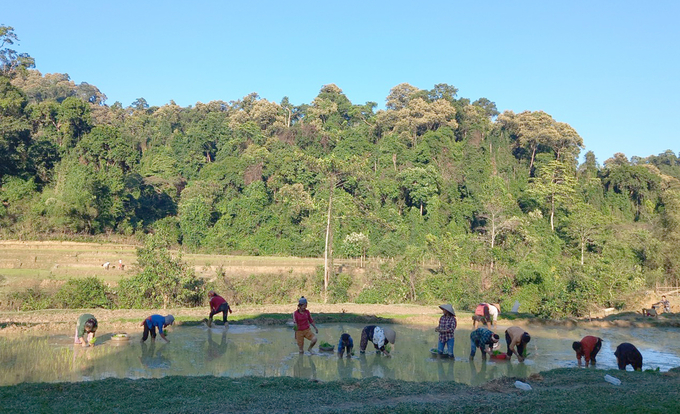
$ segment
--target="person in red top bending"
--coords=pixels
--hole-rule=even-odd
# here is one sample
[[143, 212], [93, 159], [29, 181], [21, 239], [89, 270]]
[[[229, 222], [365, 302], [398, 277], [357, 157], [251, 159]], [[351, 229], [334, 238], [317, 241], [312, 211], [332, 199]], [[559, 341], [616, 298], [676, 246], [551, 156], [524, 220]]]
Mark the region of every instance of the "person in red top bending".
[[489, 321], [491, 321], [490, 311], [489, 308], [489, 304], [485, 303], [480, 303], [476, 308], [475, 313], [472, 317], [473, 323], [473, 330], [477, 329], [477, 324], [480, 323], [484, 325], [488, 330], [489, 326]]
[[311, 354], [313, 348], [317, 341], [316, 336], [311, 331], [310, 325], [314, 327], [316, 334], [318, 334], [318, 329], [315, 324], [310, 312], [307, 309], [307, 300], [304, 296], [299, 299], [297, 310], [293, 314], [295, 336], [299, 349], [300, 354], [304, 354], [304, 340], [305, 338], [311, 341], [308, 350]]
[[580, 342], [578, 341], [573, 342], [572, 347], [576, 352], [576, 357], [578, 361], [578, 365], [580, 366], [582, 356], [585, 360], [585, 366], [588, 367], [591, 361], [594, 366], [596, 363], [596, 357], [601, 348], [602, 344], [602, 339], [594, 336], [585, 336]]
[[232, 313], [230, 306], [224, 298], [218, 295], [212, 290], [208, 292], [210, 304], [210, 309], [211, 309], [208, 321], [208, 326], [210, 327], [212, 323], [213, 316], [218, 313], [222, 312], [223, 316], [223, 323], [226, 327], [228, 325], [227, 318], [227, 313]]

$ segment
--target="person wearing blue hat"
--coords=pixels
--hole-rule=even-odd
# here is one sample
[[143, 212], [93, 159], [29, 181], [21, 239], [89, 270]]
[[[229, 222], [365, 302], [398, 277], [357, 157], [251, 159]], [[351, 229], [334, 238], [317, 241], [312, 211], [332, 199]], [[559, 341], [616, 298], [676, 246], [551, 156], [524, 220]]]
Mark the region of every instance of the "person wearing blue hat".
[[303, 295], [299, 300], [297, 310], [293, 313], [293, 317], [295, 333], [295, 337], [299, 350], [300, 355], [304, 353], [304, 340], [307, 339], [311, 342], [307, 350], [311, 352], [317, 341], [317, 337], [311, 332], [310, 326], [314, 327], [316, 333], [318, 334], [318, 329], [315, 324], [310, 312], [307, 309], [307, 300]]

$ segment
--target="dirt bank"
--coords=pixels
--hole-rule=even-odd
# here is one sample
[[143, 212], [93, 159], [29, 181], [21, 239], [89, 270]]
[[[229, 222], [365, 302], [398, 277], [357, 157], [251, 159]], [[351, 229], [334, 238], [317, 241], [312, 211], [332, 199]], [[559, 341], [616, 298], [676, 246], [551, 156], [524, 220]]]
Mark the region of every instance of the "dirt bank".
[[[134, 331], [139, 329], [139, 323], [152, 313], [166, 314], [171, 313], [175, 316], [178, 325], [189, 325], [198, 323], [208, 316], [208, 308], [182, 308], [166, 310], [105, 310], [99, 309], [77, 310], [50, 310], [23, 312], [0, 312], [0, 334], [53, 332], [54, 333], [70, 333], [78, 316], [86, 312], [96, 315], [104, 332], [125, 331]], [[355, 304], [321, 304], [311, 302], [309, 308], [319, 323], [341, 320], [360, 323], [382, 321], [393, 323], [435, 325], [442, 312], [435, 306]], [[602, 327], [655, 327], [680, 326], [680, 317], [675, 314], [658, 316], [658, 318], [646, 318], [634, 313], [624, 313], [600, 319], [586, 320], [571, 319], [561, 320], [544, 320], [522, 315], [501, 315], [499, 322], [500, 327], [513, 325], [526, 326], [537, 324], [563, 325], [567, 327], [583, 326]], [[262, 305], [238, 306], [230, 316], [230, 321], [234, 324], [285, 324], [295, 309], [295, 304], [288, 305]], [[457, 312], [459, 326], [470, 328], [472, 315], [468, 312]]]

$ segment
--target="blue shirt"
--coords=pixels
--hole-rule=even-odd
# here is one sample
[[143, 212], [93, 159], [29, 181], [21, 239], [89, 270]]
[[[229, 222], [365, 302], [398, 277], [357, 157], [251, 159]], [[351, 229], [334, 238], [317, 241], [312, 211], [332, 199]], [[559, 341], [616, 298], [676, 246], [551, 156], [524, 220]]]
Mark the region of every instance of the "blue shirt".
[[[338, 349], [339, 352], [342, 348], [343, 350], [344, 343], [343, 345], [342, 335], [339, 341], [337, 349]], [[353, 339], [349, 335], [348, 346], [351, 348], [353, 348]]]
[[158, 327], [158, 330], [159, 334], [163, 334], [163, 326], [165, 323], [165, 317], [161, 315], [155, 314], [147, 318], [145, 321], [148, 328], [151, 329], [154, 327]]

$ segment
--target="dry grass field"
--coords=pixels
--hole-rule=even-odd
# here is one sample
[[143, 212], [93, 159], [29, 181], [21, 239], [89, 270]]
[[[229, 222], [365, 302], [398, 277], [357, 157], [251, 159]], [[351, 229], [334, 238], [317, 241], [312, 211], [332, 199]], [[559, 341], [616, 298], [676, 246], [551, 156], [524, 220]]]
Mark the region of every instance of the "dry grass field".
[[[78, 278], [95, 276], [112, 285], [116, 285], [121, 278], [135, 272], [136, 250], [135, 245], [49, 241], [0, 241], [0, 294], [37, 287], [43, 288], [56, 286], [71, 278]], [[213, 278], [220, 272], [235, 277], [257, 274], [313, 274], [317, 267], [323, 265], [323, 259], [317, 258], [273, 257], [259, 257], [195, 254], [182, 254], [182, 259], [194, 267], [197, 275], [208, 279]], [[107, 262], [111, 263], [108, 270], [102, 265]], [[123, 270], [119, 266], [119, 260], [123, 263]], [[336, 259], [336, 265], [344, 262]], [[174, 254], [181, 254], [175, 250]]]

